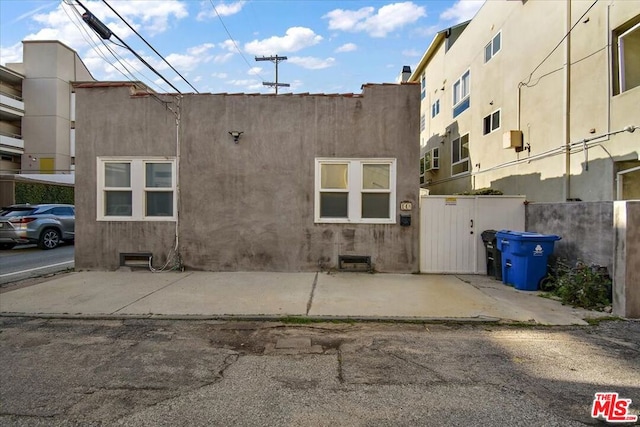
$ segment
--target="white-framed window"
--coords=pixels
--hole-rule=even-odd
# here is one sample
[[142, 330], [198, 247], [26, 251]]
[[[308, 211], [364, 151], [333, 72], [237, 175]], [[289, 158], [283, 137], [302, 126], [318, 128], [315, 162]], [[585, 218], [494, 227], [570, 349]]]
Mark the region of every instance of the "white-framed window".
[[640, 86], [640, 21], [627, 30], [619, 34], [617, 38], [618, 51], [617, 52], [617, 59], [618, 83], [619, 83], [618, 94], [639, 86]]
[[501, 110], [498, 110], [483, 118], [483, 135], [486, 135], [500, 128]]
[[457, 138], [452, 141], [452, 161], [452, 170], [451, 175], [453, 176], [463, 174], [469, 172], [469, 135], [468, 133]]
[[498, 53], [501, 48], [501, 32], [498, 32], [493, 38], [485, 47], [484, 52], [485, 50], [484, 61], [486, 63], [494, 56]]
[[439, 169], [439, 147], [435, 147], [425, 153], [424, 160], [424, 165], [425, 171], [435, 170]]
[[453, 85], [453, 117], [455, 117], [464, 111], [469, 107], [470, 103], [470, 70], [467, 70]]
[[176, 169], [176, 158], [158, 157], [97, 157], [97, 220], [102, 221], [172, 221], [176, 219], [177, 188]]
[[382, 158], [358, 159], [316, 158], [315, 163], [315, 200], [314, 217], [316, 223], [348, 223], [391, 224], [396, 223], [396, 159]]
[[426, 117], [424, 113], [422, 113], [420, 119], [420, 131], [423, 132], [426, 128]]
[[422, 74], [421, 79], [421, 100], [423, 100], [425, 98], [426, 94], [426, 78], [425, 74]]
[[440, 110], [440, 104], [439, 99], [432, 104], [431, 109], [431, 117], [433, 118], [439, 114]]

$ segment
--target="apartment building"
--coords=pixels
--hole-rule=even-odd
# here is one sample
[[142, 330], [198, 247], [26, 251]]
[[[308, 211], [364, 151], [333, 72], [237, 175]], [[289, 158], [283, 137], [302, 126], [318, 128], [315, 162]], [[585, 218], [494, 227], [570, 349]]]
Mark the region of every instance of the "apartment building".
[[640, 199], [640, 60], [640, 0], [591, 1], [573, 0], [534, 1], [520, 0], [486, 1], [472, 20], [437, 33], [408, 80], [421, 84], [420, 144], [421, 148], [421, 186], [434, 194], [454, 194], [489, 188], [508, 194], [525, 194], [528, 200], [549, 202], [572, 200], [594, 201]]
[[23, 41], [23, 63], [10, 63], [0, 66], [0, 174], [27, 173], [52, 173], [65, 174], [74, 172], [75, 156], [75, 103], [71, 83], [75, 81], [95, 81], [75, 51], [58, 41]]

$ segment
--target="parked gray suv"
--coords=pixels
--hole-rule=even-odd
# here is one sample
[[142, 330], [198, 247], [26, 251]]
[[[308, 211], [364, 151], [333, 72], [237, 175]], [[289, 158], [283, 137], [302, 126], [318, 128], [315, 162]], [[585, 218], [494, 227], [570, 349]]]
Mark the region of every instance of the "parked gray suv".
[[35, 243], [42, 249], [53, 249], [64, 241], [73, 242], [75, 235], [75, 209], [73, 205], [63, 204], [41, 204], [37, 205], [22, 204], [5, 207], [0, 210], [0, 249], [11, 249], [17, 244]]

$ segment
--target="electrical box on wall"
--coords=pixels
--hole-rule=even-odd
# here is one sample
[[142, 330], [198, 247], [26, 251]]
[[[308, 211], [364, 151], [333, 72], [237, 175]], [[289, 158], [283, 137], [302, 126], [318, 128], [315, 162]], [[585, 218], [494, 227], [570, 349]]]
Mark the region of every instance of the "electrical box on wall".
[[506, 131], [503, 135], [503, 148], [522, 148], [523, 144], [523, 135], [522, 131], [518, 130], [512, 130]]

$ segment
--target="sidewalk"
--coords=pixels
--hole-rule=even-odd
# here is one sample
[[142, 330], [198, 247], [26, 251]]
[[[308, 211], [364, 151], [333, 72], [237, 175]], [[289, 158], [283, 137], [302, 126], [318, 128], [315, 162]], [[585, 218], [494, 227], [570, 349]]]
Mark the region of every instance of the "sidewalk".
[[585, 325], [585, 318], [602, 316], [607, 314], [562, 306], [559, 302], [539, 297], [537, 292], [518, 291], [486, 276], [470, 275], [433, 275], [338, 273], [210, 272], [152, 273], [147, 271], [119, 272], [76, 272], [64, 274], [35, 285], [11, 290], [0, 294], [0, 314], [5, 315], [96, 317], [129, 318], [134, 317], [187, 318], [248, 318], [275, 319], [292, 316], [326, 319], [481, 321], [525, 322], [546, 325]]

